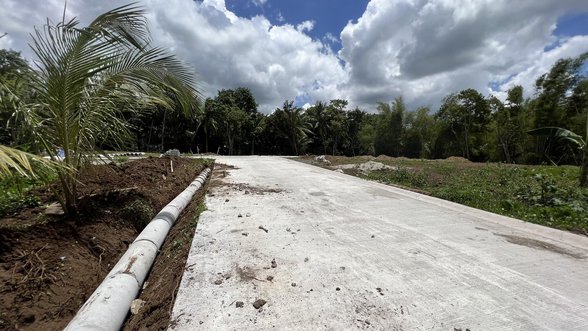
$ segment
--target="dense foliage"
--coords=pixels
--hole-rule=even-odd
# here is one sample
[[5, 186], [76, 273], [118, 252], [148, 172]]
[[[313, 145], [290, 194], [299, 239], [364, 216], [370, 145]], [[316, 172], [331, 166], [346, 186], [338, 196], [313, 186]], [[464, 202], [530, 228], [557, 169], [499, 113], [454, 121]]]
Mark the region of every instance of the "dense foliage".
[[[561, 59], [554, 64], [551, 70], [537, 79], [534, 96], [525, 100], [522, 86], [515, 86], [508, 90], [504, 102], [492, 95], [486, 96], [471, 88], [445, 96], [438, 110], [428, 108], [408, 109], [401, 97], [397, 97], [390, 103], [380, 102], [371, 109], [350, 109], [346, 100], [319, 101], [305, 110], [287, 100], [270, 114], [260, 114], [255, 98], [249, 89], [243, 87], [218, 91], [216, 97], [207, 99], [202, 110], [196, 116], [181, 112], [168, 112], [159, 106], [148, 116], [131, 111], [122, 110], [132, 127], [133, 137], [125, 147], [149, 151], [163, 151], [173, 147], [185, 152], [209, 152], [225, 154], [274, 154], [279, 155], [324, 154], [353, 156], [367, 154], [436, 159], [457, 156], [480, 162], [499, 162], [525, 164], [567, 164], [578, 165], [587, 163], [585, 138], [588, 119], [588, 80], [585, 75], [588, 53], [575, 58]], [[0, 106], [0, 117], [4, 123], [0, 138], [4, 144], [22, 146], [35, 152], [35, 142], [25, 128], [10, 121], [14, 109], [9, 102]], [[3, 51], [0, 61], [2, 79], [13, 82], [17, 75], [22, 83], [16, 91], [24, 98], [35, 98], [27, 87], [27, 65], [15, 52]], [[122, 148], [107, 141], [95, 141], [102, 148]], [[576, 139], [563, 139], [554, 129], [566, 130], [568, 138], [575, 134]]]

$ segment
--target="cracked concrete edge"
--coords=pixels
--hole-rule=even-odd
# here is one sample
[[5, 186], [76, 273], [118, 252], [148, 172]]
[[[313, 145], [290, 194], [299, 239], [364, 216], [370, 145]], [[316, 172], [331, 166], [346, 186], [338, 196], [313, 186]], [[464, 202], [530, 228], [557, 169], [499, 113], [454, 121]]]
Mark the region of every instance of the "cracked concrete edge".
[[[552, 228], [537, 224], [471, 207], [423, 194], [407, 190], [394, 186], [381, 183], [374, 181], [369, 181], [376, 184], [382, 188], [399, 195], [409, 198], [433, 204], [440, 207], [466, 214], [487, 222], [492, 223], [511, 228], [513, 232], [509, 234], [527, 233], [532, 234], [548, 241], [588, 251], [588, 237], [586, 236]], [[306, 163], [298, 161], [291, 157], [284, 157], [287, 161], [300, 163], [305, 166], [327, 172], [335, 176], [343, 176], [350, 177], [358, 181], [365, 181], [365, 179], [331, 170]]]
[[173, 224], [179, 215], [192, 199], [195, 194], [204, 184], [211, 171], [208, 167], [183, 191], [159, 212], [138, 236], [125, 253], [98, 287], [80, 309], [64, 330], [118, 330], [123, 325], [133, 300], [135, 299], [155, 260], [159, 249]]

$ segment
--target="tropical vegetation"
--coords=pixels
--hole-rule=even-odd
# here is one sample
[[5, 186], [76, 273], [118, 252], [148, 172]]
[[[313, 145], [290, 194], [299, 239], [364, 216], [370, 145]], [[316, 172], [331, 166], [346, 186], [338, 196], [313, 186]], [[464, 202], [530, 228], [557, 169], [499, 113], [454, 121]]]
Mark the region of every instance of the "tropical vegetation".
[[[36, 30], [33, 39], [32, 48], [37, 58], [35, 69], [28, 68], [15, 52], [4, 51], [2, 61], [2, 114], [6, 121], [1, 143], [36, 152], [42, 150], [52, 162], [45, 162], [56, 172], [59, 183], [55, 194], [68, 215], [77, 214], [77, 187], [79, 170], [96, 156], [101, 147], [108, 146], [122, 148], [133, 139], [133, 119], [145, 117], [155, 111], [177, 110], [187, 117], [195, 117], [200, 111], [199, 98], [192, 71], [163, 49], [151, 46], [147, 23], [142, 9], [131, 5], [126, 5], [109, 11], [99, 16], [86, 27], [81, 27], [76, 19], [53, 24], [49, 22], [42, 30]], [[6, 170], [11, 168], [24, 174], [33, 170], [28, 160], [43, 160], [8, 147], [1, 147], [0, 154], [2, 160], [0, 169]]]

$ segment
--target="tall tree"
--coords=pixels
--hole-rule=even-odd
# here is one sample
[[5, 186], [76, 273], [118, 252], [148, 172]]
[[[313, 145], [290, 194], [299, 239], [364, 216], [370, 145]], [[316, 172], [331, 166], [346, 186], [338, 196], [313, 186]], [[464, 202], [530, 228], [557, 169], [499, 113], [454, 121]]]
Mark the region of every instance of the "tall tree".
[[[486, 100], [479, 92], [473, 89], [467, 89], [455, 94], [451, 94], [445, 98], [438, 114], [439, 118], [448, 126], [462, 150], [462, 157], [469, 159], [481, 159], [480, 143], [478, 144], [483, 136], [490, 120], [490, 109]], [[472, 150], [475, 145], [476, 150]]]
[[307, 110], [307, 114], [309, 122], [309, 128], [312, 135], [312, 139], [314, 144], [320, 146], [321, 149], [320, 154], [327, 154], [328, 139], [330, 131], [330, 122], [329, 115], [327, 111], [327, 106], [324, 102], [318, 101], [315, 105], [311, 107]]
[[30, 103], [34, 96], [31, 92], [30, 84], [32, 79], [32, 72], [27, 62], [21, 56], [19, 52], [10, 50], [0, 49], [0, 144], [18, 146], [22, 149], [36, 151], [32, 133], [30, 129], [20, 124], [21, 118], [15, 116], [16, 109], [23, 104]]
[[438, 135], [438, 124], [435, 117], [429, 114], [430, 110], [426, 107], [422, 107], [413, 112], [408, 113], [405, 117], [403, 142], [404, 148], [404, 155], [409, 157], [432, 158], [434, 146]]
[[[581, 90], [588, 88], [586, 81], [586, 75], [584, 67], [588, 58], [588, 52], [574, 58], [566, 58], [558, 60], [552, 67], [549, 72], [540, 76], [536, 81], [537, 97], [532, 103], [535, 113], [535, 128], [552, 127], [583, 131], [584, 118], [581, 98], [574, 98], [575, 91], [581, 92], [575, 96], [582, 96]], [[550, 136], [538, 135], [536, 139], [536, 151], [542, 161], [547, 160], [558, 163], [563, 162], [574, 162], [576, 156], [566, 143], [562, 145], [560, 140], [554, 139]]]
[[281, 123], [277, 128], [277, 130], [282, 136], [288, 140], [293, 155], [299, 155], [303, 145], [306, 141], [309, 132], [307, 120], [304, 115], [302, 109], [293, 105], [293, 101], [286, 100], [281, 108], [276, 109], [274, 115], [278, 118]]
[[367, 117], [367, 113], [366, 113], [358, 108], [355, 109], [346, 113], [347, 117], [348, 129], [347, 136], [349, 140], [349, 149], [347, 155], [351, 155], [354, 156], [362, 154], [362, 145], [360, 139], [360, 131], [362, 127], [363, 122]]
[[240, 136], [244, 125], [247, 119], [247, 113], [238, 107], [234, 105], [222, 105], [222, 113], [223, 121], [222, 123], [226, 140], [228, 147], [228, 151], [229, 155], [235, 154], [236, 141]]
[[582, 79], [582, 69], [584, 64], [588, 58], [588, 52], [574, 58], [567, 58], [558, 60], [552, 67], [548, 73], [542, 75], [536, 80], [537, 98], [535, 104], [535, 127], [566, 127], [567, 107], [567, 97], [574, 89]]
[[242, 144], [248, 144], [252, 146], [255, 144], [253, 132], [254, 128], [252, 118], [257, 116], [257, 104], [250, 90], [246, 88], [240, 87], [236, 89], [223, 89], [219, 91], [212, 104], [214, 111], [218, 113], [218, 121], [223, 127], [223, 133], [225, 142], [228, 146], [230, 154], [240, 153]]
[[201, 116], [201, 124], [204, 132], [205, 142], [205, 152], [208, 153], [209, 151], [209, 138], [211, 134], [215, 133], [218, 128], [218, 117], [219, 113], [216, 110], [215, 102], [212, 98], [207, 98], [205, 102], [204, 110]]
[[376, 130], [374, 145], [376, 154], [383, 154], [391, 156], [400, 156], [402, 149], [403, 122], [404, 114], [406, 108], [402, 97], [396, 97], [392, 104], [382, 103], [383, 102], [378, 103], [379, 119]]
[[332, 155], [336, 155], [338, 150], [342, 148], [345, 144], [347, 139], [347, 126], [348, 126], [345, 107], [347, 106], [348, 102], [345, 100], [335, 99], [330, 101], [326, 111], [328, 115], [327, 116], [329, 120], [329, 133], [327, 141], [330, 143], [332, 150]]
[[514, 163], [518, 155], [522, 153], [524, 146], [525, 130], [526, 132], [524, 108], [523, 89], [521, 86], [515, 86], [507, 91], [507, 98], [504, 104], [495, 97], [490, 97], [488, 101], [489, 105], [495, 121], [495, 129], [498, 142], [503, 156], [503, 160], [509, 163]]

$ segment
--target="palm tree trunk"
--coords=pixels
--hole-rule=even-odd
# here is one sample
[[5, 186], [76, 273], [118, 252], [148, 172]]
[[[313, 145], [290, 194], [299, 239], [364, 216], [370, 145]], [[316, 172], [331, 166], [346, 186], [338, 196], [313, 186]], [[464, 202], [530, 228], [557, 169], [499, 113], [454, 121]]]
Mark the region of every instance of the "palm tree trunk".
[[161, 146], [161, 151], [163, 152], [165, 151], [164, 146], [165, 131], [165, 127], [166, 117], [167, 111], [164, 111], [162, 125], [162, 129]]
[[583, 187], [587, 187], [588, 185], [588, 116], [587, 114], [586, 129], [586, 137], [584, 146], [583, 151], [583, 158], [581, 167], [580, 182], [580, 186]]
[[588, 185], [588, 145], [584, 148], [583, 155], [583, 159], [581, 167], [580, 182], [580, 186], [583, 187], [587, 187]]
[[469, 134], [468, 130], [465, 130], [465, 148], [466, 156], [465, 154], [466, 159], [470, 160], [469, 140]]
[[152, 117], [151, 123], [149, 127], [149, 132], [147, 144], [149, 147], [151, 143], [152, 132], [153, 130], [153, 119]]
[[208, 131], [205, 126], [204, 133], [205, 131], [205, 151], [207, 154], [209, 150], [208, 145]]

